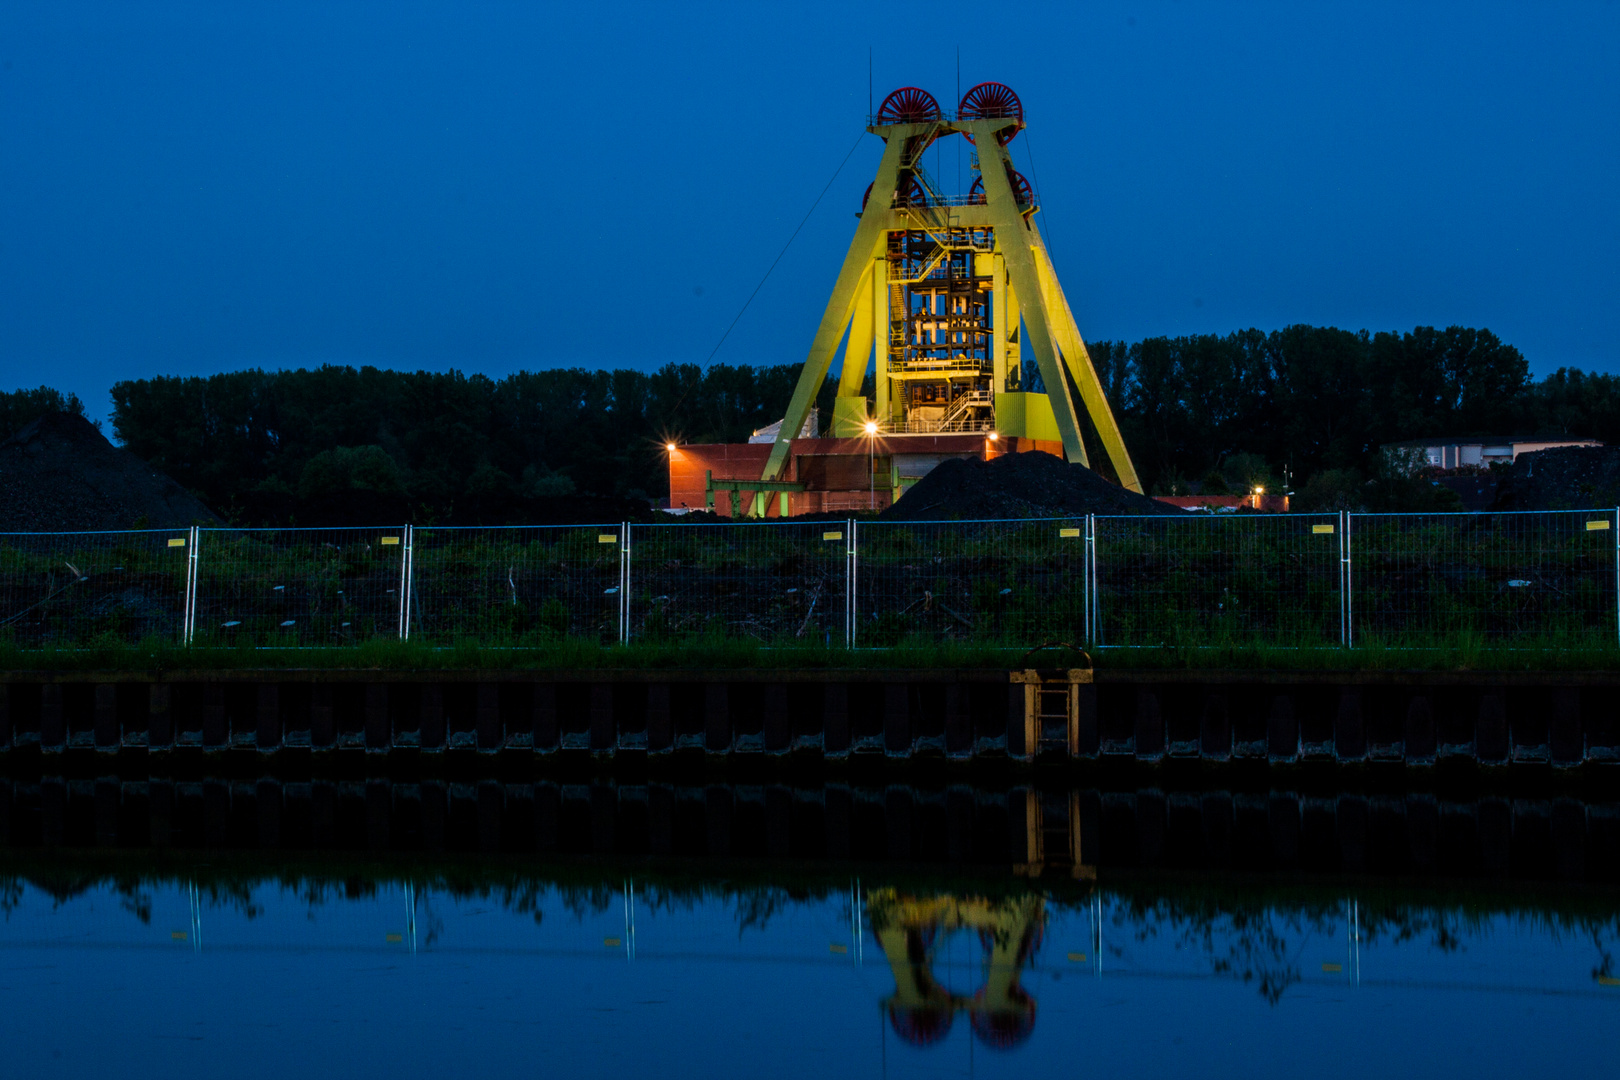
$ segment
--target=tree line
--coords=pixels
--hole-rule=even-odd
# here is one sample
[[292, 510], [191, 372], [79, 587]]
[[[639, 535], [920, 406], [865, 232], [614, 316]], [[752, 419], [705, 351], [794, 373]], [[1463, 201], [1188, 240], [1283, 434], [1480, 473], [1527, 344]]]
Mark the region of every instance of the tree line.
[[1126, 343], [1101, 342], [1091, 352], [1139, 471], [1156, 494], [1245, 488], [1256, 483], [1294, 489], [1301, 509], [1444, 510], [1456, 500], [1420, 477], [1402, 475], [1379, 448], [1410, 439], [1482, 436], [1585, 437], [1620, 444], [1620, 377], [1563, 368], [1540, 380], [1532, 380], [1523, 354], [1487, 329], [1418, 327], [1405, 333], [1358, 331], [1298, 325], [1267, 333], [1253, 330]]
[[8, 439], [34, 420], [47, 413], [62, 412], [82, 416], [86, 413], [82, 401], [73, 393], [63, 393], [46, 385], [33, 389], [21, 389], [9, 392], [0, 391], [0, 441]]
[[407, 372], [334, 366], [286, 371], [247, 370], [202, 377], [164, 377], [121, 382], [112, 387], [114, 431], [126, 447], [177, 479], [227, 519], [256, 524], [318, 524], [407, 519], [420, 523], [490, 524], [546, 521], [647, 511], [648, 501], [667, 494], [666, 442], [736, 442], [781, 417], [797, 376], [796, 366], [668, 365], [654, 371], [563, 369], [518, 373], [499, 379], [460, 373]]
[[[615, 514], [668, 493], [664, 442], [737, 442], [783, 415], [799, 366], [668, 365], [653, 372], [572, 368], [490, 377], [333, 366], [287, 371], [246, 370], [203, 377], [163, 377], [120, 382], [113, 387], [113, 430], [126, 447], [172, 476], [232, 521], [261, 524], [315, 524], [362, 518], [467, 524], [551, 520], [565, 502]], [[1389, 474], [1378, 447], [1401, 439], [1489, 434], [1589, 437], [1620, 444], [1620, 377], [1565, 368], [1533, 381], [1523, 354], [1487, 330], [1456, 327], [1373, 333], [1300, 325], [1277, 330], [1095, 343], [1089, 349], [1146, 489], [1159, 494], [1293, 487], [1302, 506], [1421, 509], [1446, 496], [1431, 486]], [[76, 399], [44, 389], [0, 396], [0, 423], [17, 427], [45, 405], [83, 411]], [[821, 416], [831, 417], [832, 379], [821, 393]]]

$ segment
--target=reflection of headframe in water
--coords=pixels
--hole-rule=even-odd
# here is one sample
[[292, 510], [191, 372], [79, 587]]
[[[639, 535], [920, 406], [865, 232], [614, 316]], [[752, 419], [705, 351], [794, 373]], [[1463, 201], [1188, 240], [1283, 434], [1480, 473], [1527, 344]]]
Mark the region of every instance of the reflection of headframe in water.
[[[974, 1033], [989, 1046], [1008, 1049], [1025, 1041], [1034, 1029], [1036, 1001], [1019, 983], [1021, 973], [1039, 947], [1044, 926], [1045, 898], [1034, 894], [1002, 900], [944, 895], [924, 897], [901, 895], [891, 888], [868, 893], [867, 911], [872, 929], [890, 964], [897, 989], [883, 1004], [895, 1032], [913, 1045], [930, 1045], [946, 1037], [958, 1011], [967, 1010]], [[939, 984], [931, 970], [936, 947], [958, 930], [975, 931], [984, 951], [982, 984], [972, 996], [954, 994]]]

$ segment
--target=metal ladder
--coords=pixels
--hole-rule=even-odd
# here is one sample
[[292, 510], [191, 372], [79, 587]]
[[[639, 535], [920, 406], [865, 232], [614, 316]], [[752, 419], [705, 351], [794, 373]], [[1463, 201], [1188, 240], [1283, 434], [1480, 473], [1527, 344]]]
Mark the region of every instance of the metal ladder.
[[1077, 686], [1092, 683], [1092, 671], [1088, 668], [1068, 669], [1024, 669], [1010, 672], [1010, 681], [1024, 686], [1024, 746], [1026, 756], [1031, 759], [1054, 753], [1070, 759], [1078, 754], [1079, 716]]
[[1025, 793], [1026, 861], [1013, 866], [1015, 873], [1030, 877], [1039, 877], [1050, 871], [1083, 880], [1095, 880], [1097, 867], [1082, 862], [1082, 830], [1078, 791], [1047, 791], [1028, 789]]

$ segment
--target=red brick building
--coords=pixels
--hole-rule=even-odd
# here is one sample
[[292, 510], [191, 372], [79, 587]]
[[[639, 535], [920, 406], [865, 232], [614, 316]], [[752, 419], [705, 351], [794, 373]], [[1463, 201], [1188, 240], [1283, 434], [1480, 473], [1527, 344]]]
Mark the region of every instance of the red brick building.
[[[942, 461], [951, 458], [992, 458], [1004, 453], [1040, 450], [1062, 457], [1062, 442], [982, 433], [884, 434], [846, 438], [803, 438], [791, 440], [789, 461], [780, 479], [799, 489], [769, 493], [768, 517], [782, 517], [784, 496], [788, 516], [808, 513], [884, 509]], [[703, 510], [709, 506], [710, 480], [758, 482], [772, 447], [770, 442], [678, 445], [668, 452], [671, 510]], [[744, 492], [735, 507], [733, 490], [713, 490], [713, 510], [724, 516], [738, 516], [747, 509], [749, 496]]]

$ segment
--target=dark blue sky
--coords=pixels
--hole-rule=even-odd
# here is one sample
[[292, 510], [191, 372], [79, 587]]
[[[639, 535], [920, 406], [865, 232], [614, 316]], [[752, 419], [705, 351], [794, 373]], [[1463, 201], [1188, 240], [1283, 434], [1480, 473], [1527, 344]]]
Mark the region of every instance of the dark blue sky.
[[[953, 107], [959, 45], [962, 86], [995, 78], [1020, 92], [1030, 124], [1014, 155], [1039, 186], [1054, 257], [1084, 334], [1094, 340], [1310, 323], [1403, 330], [1418, 324], [1487, 326], [1524, 350], [1537, 374], [1565, 365], [1620, 371], [1620, 5], [1489, 5], [979, 4], [206, 4], [10, 2], [0, 6], [0, 389], [47, 383], [78, 392], [97, 415], [118, 378], [332, 362], [500, 373], [563, 365], [654, 367], [668, 361], [702, 362], [861, 131], [867, 107], [867, 48], [873, 46], [876, 94], [913, 82]], [[736, 363], [802, 362], [882, 145], [868, 135], [716, 359]], [[944, 142], [935, 171], [952, 187], [958, 147]]]

